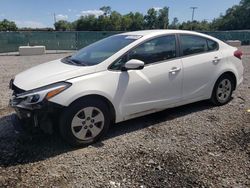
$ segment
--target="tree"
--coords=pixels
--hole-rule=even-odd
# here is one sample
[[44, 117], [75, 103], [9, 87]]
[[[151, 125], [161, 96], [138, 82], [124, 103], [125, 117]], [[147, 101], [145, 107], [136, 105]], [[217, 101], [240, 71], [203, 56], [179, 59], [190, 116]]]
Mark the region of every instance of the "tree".
[[167, 28], [169, 24], [169, 20], [168, 16], [169, 12], [169, 8], [167, 7], [165, 7], [161, 9], [158, 11], [158, 27], [156, 28], [163, 29], [167, 29]]
[[157, 12], [154, 8], [150, 8], [147, 12], [147, 16], [146, 14], [144, 18], [146, 22], [146, 28], [149, 29], [155, 29], [157, 26], [158, 25], [157, 20]]
[[97, 18], [93, 15], [89, 15], [87, 16], [81, 16], [76, 22], [76, 30], [81, 31], [97, 31], [99, 30], [98, 26], [98, 22]]
[[106, 15], [103, 15], [99, 16], [99, 17], [97, 21], [97, 26], [98, 30], [102, 31], [106, 31], [109, 30], [110, 25], [110, 21], [109, 17], [105, 16]]
[[186, 30], [190, 30], [203, 31], [207, 31], [211, 30], [211, 23], [209, 23], [209, 22], [205, 20], [201, 21], [196, 21], [196, 20], [192, 22], [191, 21], [185, 22], [183, 22], [183, 23], [179, 25], [179, 29]]
[[15, 23], [15, 22], [7, 20], [7, 19], [2, 20], [4, 21], [0, 21], [0, 31], [16, 31], [18, 29]]
[[205, 31], [209, 31], [213, 28], [211, 28], [211, 23], [210, 23], [206, 20], [202, 20], [204, 21], [199, 22], [199, 24], [196, 30]]
[[212, 23], [212, 27], [216, 30], [235, 30], [250, 29], [250, 0], [241, 0], [239, 5], [236, 5], [226, 11], [225, 15], [221, 15], [219, 18], [215, 19]]
[[99, 9], [104, 12], [104, 16], [109, 16], [110, 15], [112, 11], [111, 12], [111, 7], [109, 6], [104, 6]]
[[54, 24], [55, 28], [55, 30], [60, 31], [67, 31], [72, 30], [72, 24], [70, 22], [63, 20], [59, 20], [61, 21], [58, 21]]
[[180, 23], [179, 25], [179, 21], [177, 17], [174, 17], [172, 22], [169, 27], [171, 29], [179, 29]]
[[[179, 23], [177, 16], [173, 20], [169, 26], [169, 19], [168, 15], [169, 11], [168, 7], [164, 7], [160, 9], [151, 8], [148, 10], [146, 16], [138, 12], [133, 13], [133, 12], [123, 15], [116, 11], [112, 11], [110, 6], [104, 6], [99, 9], [103, 11], [103, 15], [96, 17], [94, 15], [84, 16], [73, 22], [60, 21], [55, 24], [56, 30], [69, 30], [74, 29], [80, 31], [84, 30], [88, 31], [92, 30], [93, 31], [130, 31], [148, 29], [164, 29], [169, 28], [174, 29], [195, 30], [199, 31], [220, 30], [250, 29], [250, 0], [241, 0], [239, 5], [236, 5], [228, 9], [225, 14], [216, 19], [211, 22], [205, 20], [201, 21], [190, 21]], [[0, 24], [0, 29], [2, 30], [3, 26]]]
[[113, 11], [110, 16], [110, 25], [109, 30], [115, 31], [119, 31], [121, 30], [121, 26], [122, 16], [121, 14], [115, 11]]
[[133, 19], [134, 15], [131, 11], [130, 13], [123, 16], [122, 15], [121, 30], [125, 31], [130, 30], [131, 30], [131, 27], [133, 23]]
[[134, 13], [130, 13], [130, 17], [132, 21], [131, 26], [130, 24], [129, 30], [133, 31], [137, 30], [141, 30], [144, 29], [144, 24], [145, 26], [144, 22], [144, 18], [143, 14], [142, 14], [138, 12]]

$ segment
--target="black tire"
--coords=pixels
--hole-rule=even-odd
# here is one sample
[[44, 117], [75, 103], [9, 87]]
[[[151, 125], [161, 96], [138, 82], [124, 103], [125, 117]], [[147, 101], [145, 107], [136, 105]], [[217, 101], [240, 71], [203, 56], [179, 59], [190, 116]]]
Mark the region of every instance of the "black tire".
[[[101, 139], [106, 133], [108, 131], [111, 121], [110, 113], [109, 110], [108, 106], [104, 101], [96, 99], [90, 98], [84, 98], [86, 99], [81, 99], [76, 101], [69, 106], [69, 107], [65, 109], [61, 115], [59, 129], [60, 127], [60, 133], [63, 139], [73, 146], [76, 147], [81, 147], [89, 145], [94, 143]], [[91, 140], [82, 140], [76, 137], [73, 132], [71, 125], [73, 119], [77, 113], [83, 109], [88, 107], [92, 107], [97, 108], [103, 113], [104, 119], [104, 125], [102, 125], [102, 129], [100, 133], [95, 137], [90, 139]]]
[[[213, 89], [213, 92], [210, 100], [213, 104], [217, 106], [221, 106], [227, 104], [232, 98], [232, 94], [235, 87], [235, 84], [231, 76], [230, 76], [226, 74], [224, 75], [223, 75], [217, 80]], [[223, 81], [224, 81], [227, 80], [231, 86], [230, 92], [229, 90], [227, 96], [229, 97], [225, 97], [225, 100], [220, 100], [220, 98], [217, 93], [219, 88], [221, 85]]]

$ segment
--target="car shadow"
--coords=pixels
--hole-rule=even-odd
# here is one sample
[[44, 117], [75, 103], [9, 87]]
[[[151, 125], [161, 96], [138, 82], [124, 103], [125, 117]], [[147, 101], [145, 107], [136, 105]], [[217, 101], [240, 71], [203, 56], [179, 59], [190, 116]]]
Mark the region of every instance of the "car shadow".
[[[134, 119], [119, 123], [116, 124], [111, 127], [109, 132], [105, 138], [103, 140], [109, 139], [110, 138], [117, 137], [124, 134], [132, 132], [152, 126], [155, 126], [163, 122], [165, 122], [194, 113], [198, 111], [201, 111], [213, 108], [214, 106], [208, 101], [202, 101], [198, 102], [182, 106], [168, 109], [159, 112], [144, 116]], [[93, 145], [98, 147], [104, 145], [100, 142], [96, 144]]]
[[[39, 161], [71, 151], [76, 150], [76, 148], [73, 148], [65, 143], [58, 134], [49, 135], [41, 134], [33, 136], [22, 135], [15, 133], [11, 120], [11, 115], [0, 118], [0, 166], [5, 167], [12, 166], [20, 164], [25, 164]], [[111, 138], [117, 137], [121, 135], [146, 128], [150, 126], [153, 126], [162, 122], [166, 122], [176, 118], [180, 117], [199, 111], [205, 110], [213, 107], [210, 103], [206, 101], [195, 103], [175, 108], [169, 109], [156, 113], [138, 118], [124, 122], [113, 125], [110, 129], [107, 135], [103, 140], [107, 140]], [[92, 145], [94, 147], [101, 147], [105, 144], [102, 141]]]

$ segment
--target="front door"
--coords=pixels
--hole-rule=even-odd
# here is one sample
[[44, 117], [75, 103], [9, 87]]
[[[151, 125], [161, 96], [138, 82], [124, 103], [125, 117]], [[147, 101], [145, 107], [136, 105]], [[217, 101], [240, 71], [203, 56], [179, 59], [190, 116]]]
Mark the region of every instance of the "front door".
[[125, 61], [132, 59], [139, 59], [145, 63], [144, 69], [140, 70], [131, 70], [120, 73], [120, 79], [123, 83], [123, 89], [122, 97], [120, 101], [120, 110], [123, 116], [126, 120], [131, 117], [149, 113], [172, 106], [182, 98], [182, 78], [183, 76], [182, 63], [177, 54], [176, 45], [176, 39], [175, 35], [167, 35], [152, 39], [140, 45], [129, 52], [127, 56], [126, 60], [119, 59], [116, 64], [121, 64], [121, 61]]

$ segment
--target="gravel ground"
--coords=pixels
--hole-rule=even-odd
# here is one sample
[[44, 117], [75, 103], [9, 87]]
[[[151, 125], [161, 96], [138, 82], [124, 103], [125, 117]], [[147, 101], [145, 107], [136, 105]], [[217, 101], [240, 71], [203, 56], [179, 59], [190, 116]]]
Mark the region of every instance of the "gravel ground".
[[6, 106], [10, 93], [7, 87], [9, 79], [17, 73], [34, 65], [65, 56], [65, 54], [58, 55], [54, 54], [28, 57], [8, 56], [0, 56], [0, 87], [3, 88], [0, 93], [0, 187], [142, 187], [250, 187], [250, 115], [247, 111], [250, 107], [250, 59], [249, 48], [244, 48], [245, 54], [243, 60], [245, 68], [245, 78], [244, 82], [234, 95], [234, 99], [227, 105], [220, 107], [214, 107], [205, 101], [168, 110], [114, 125], [107, 136], [103, 141], [88, 147], [80, 149], [73, 149], [68, 146], [56, 135], [49, 136], [41, 135], [30, 138], [15, 134], [10, 119], [10, 114], [14, 112]]
[[46, 62], [64, 57], [65, 57], [69, 54], [66, 53], [62, 54], [52, 54], [33, 56], [17, 56], [19, 55], [13, 56], [6, 56], [0, 55], [0, 88], [4, 88], [0, 91], [0, 113], [1, 115], [1, 110], [5, 108], [8, 104], [9, 98], [11, 92], [8, 88], [9, 83], [10, 79], [14, 77], [16, 74], [36, 65]]

